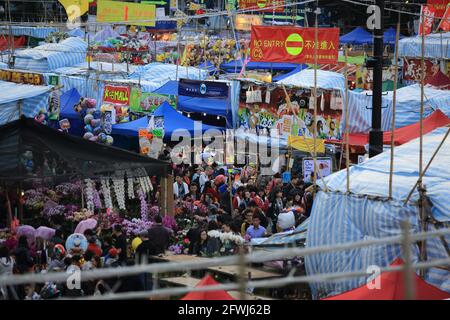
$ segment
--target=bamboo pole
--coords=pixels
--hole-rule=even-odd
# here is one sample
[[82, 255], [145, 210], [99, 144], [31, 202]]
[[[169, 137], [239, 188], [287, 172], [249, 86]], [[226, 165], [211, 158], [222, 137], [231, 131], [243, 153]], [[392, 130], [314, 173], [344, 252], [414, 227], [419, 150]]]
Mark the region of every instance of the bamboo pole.
[[[423, 163], [423, 125], [424, 103], [424, 91], [425, 69], [425, 61], [424, 57], [425, 53], [425, 34], [424, 30], [425, 20], [424, 12], [422, 11], [422, 37], [421, 60], [421, 93], [420, 116], [420, 121], [419, 160], [419, 182], [418, 184], [420, 189], [423, 189], [422, 181]], [[426, 226], [426, 216], [423, 204], [423, 197], [421, 193], [419, 193], [419, 206], [420, 222], [421, 230], [425, 232]], [[420, 244], [420, 261], [426, 260], [426, 242], [424, 239]], [[423, 278], [424, 274], [424, 271], [425, 270], [421, 269], [420, 274]]]
[[389, 193], [388, 197], [391, 199], [392, 198], [393, 178], [394, 156], [394, 143], [396, 115], [396, 100], [398, 80], [398, 60], [399, 56], [398, 51], [399, 40], [400, 28], [400, 13], [399, 16], [399, 20], [397, 26], [395, 50], [394, 81], [393, 102], [392, 117], [391, 134], [390, 149], [391, 147], [390, 154], [390, 163], [389, 186]]
[[349, 101], [348, 78], [348, 50], [346, 46], [345, 49], [345, 119], [346, 123], [345, 130], [345, 143], [346, 165], [346, 189], [347, 193], [350, 193], [350, 170], [349, 147]]
[[313, 196], [315, 195], [317, 182], [317, 148], [316, 144], [317, 134], [317, 76], [318, 54], [318, 9], [319, 11], [318, 4], [318, 0], [316, 4], [315, 19], [315, 29], [314, 52], [314, 87], [313, 91], [314, 103], [314, 107], [313, 142], [313, 160], [314, 164], [313, 189]]

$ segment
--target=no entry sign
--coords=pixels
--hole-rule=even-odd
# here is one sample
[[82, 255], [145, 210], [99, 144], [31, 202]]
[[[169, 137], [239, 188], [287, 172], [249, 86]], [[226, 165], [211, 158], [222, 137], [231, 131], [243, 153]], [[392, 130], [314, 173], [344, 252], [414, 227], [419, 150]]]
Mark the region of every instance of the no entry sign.
[[315, 29], [311, 28], [260, 26], [252, 26], [250, 48], [252, 61], [271, 62], [313, 63], [314, 63], [316, 51], [318, 64], [334, 64], [338, 62], [339, 28], [320, 28], [318, 32], [318, 42], [315, 41]]

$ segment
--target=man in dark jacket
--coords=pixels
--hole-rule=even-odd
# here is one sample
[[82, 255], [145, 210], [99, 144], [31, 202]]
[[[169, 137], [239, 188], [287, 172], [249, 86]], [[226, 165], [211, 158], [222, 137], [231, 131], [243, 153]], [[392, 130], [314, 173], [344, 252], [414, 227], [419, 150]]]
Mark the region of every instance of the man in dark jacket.
[[149, 240], [153, 245], [155, 249], [155, 255], [164, 254], [169, 245], [170, 237], [170, 231], [162, 225], [162, 218], [159, 214], [155, 218], [153, 226], [148, 230], [148, 236]]

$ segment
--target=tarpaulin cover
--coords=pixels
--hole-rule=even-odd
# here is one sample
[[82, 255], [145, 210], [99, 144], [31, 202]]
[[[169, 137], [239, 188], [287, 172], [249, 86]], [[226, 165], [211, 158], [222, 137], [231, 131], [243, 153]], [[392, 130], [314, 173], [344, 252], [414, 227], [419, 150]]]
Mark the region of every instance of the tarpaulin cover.
[[[384, 33], [384, 36], [383, 40], [385, 44], [388, 44], [395, 45], [396, 39], [396, 33], [397, 33], [395, 28], [391, 27], [392, 28], [388, 28]], [[399, 37], [399, 39], [404, 39], [402, 38], [406, 37], [400, 34]]]
[[[401, 145], [420, 136], [420, 122], [416, 123], [400, 128], [394, 130], [394, 145], [397, 146]], [[450, 123], [450, 118], [449, 118], [439, 110], [436, 110], [429, 116], [423, 120], [423, 133], [426, 134], [432, 131], [437, 128], [444, 126]], [[369, 143], [369, 135], [361, 133], [349, 133], [349, 145], [356, 146], [363, 146]], [[391, 131], [383, 132], [383, 144], [387, 145], [391, 145]]]
[[[317, 88], [327, 90], [339, 90], [344, 91], [345, 85], [345, 78], [342, 74], [335, 72], [321, 70], [317, 70]], [[314, 70], [307, 69], [299, 72], [281, 80], [277, 82], [288, 86], [293, 86], [303, 88], [310, 89], [314, 87]]]
[[[395, 271], [391, 272], [383, 272], [375, 279], [370, 282], [379, 284], [379, 288], [370, 289], [366, 284], [360, 287], [344, 293], [324, 299], [322, 300], [405, 300], [405, 286], [404, 271]], [[413, 273], [412, 275], [414, 283], [415, 296], [413, 296], [415, 300], [441, 300], [450, 298], [450, 293], [445, 292], [429, 284], [420, 278], [417, 274]], [[390, 266], [400, 266], [404, 264], [403, 260], [399, 258], [394, 261]]]
[[[39, 86], [11, 83], [13, 82], [0, 81], [0, 125], [12, 121], [19, 119], [20, 113], [28, 117], [33, 117], [37, 115], [41, 109], [47, 110], [48, 106], [48, 97], [51, 86]], [[20, 100], [20, 109], [18, 103]]]
[[37, 122], [33, 119], [23, 118], [0, 127], [0, 180], [7, 181], [20, 181], [31, 178], [36, 179], [62, 177], [69, 177], [73, 175], [90, 177], [110, 175], [119, 170], [145, 168], [147, 175], [165, 175], [168, 167], [167, 162], [145, 157], [135, 153], [93, 142], [58, 131]]
[[[413, 232], [420, 232], [420, 225], [418, 220], [419, 210], [417, 203], [419, 191], [415, 190], [408, 204], [403, 203], [419, 177], [419, 138], [395, 148], [393, 175], [392, 199], [388, 200], [390, 157], [390, 152], [385, 152], [350, 168], [350, 195], [346, 191], [346, 170], [339, 171], [325, 178], [329, 191], [319, 191], [315, 199], [308, 228], [307, 247], [327, 246], [370, 239], [382, 238], [401, 234], [401, 221], [408, 220], [411, 224]], [[386, 266], [401, 255], [401, 246], [397, 244], [382, 244], [327, 253], [315, 254], [306, 257], [306, 270], [309, 275], [326, 273], [364, 271], [371, 265]], [[430, 205], [430, 214], [440, 222], [450, 222], [450, 197], [447, 191], [450, 187], [450, 142], [448, 138], [437, 154], [423, 178], [423, 182]], [[310, 284], [314, 298], [322, 298], [329, 295], [335, 295], [363, 285], [367, 282], [367, 277], [354, 277], [333, 282]], [[448, 130], [446, 127], [437, 129], [423, 137], [423, 164], [427, 164]], [[444, 291], [450, 292], [450, 271], [438, 268], [426, 269], [424, 280]], [[448, 258], [445, 248], [439, 238], [429, 238], [426, 242], [427, 259], [431, 260]], [[418, 262], [418, 249], [414, 244], [412, 252], [413, 261]], [[324, 182], [318, 181], [320, 188], [324, 190]], [[430, 224], [427, 230], [433, 230], [435, 226]], [[450, 242], [450, 236], [446, 236], [446, 241]]]
[[353, 44], [358, 45], [369, 44], [373, 44], [373, 38], [372, 34], [367, 31], [363, 28], [362, 27], [358, 27], [356, 28], [350, 32], [340, 37], [340, 43], [345, 44]]
[[[450, 32], [445, 33], [430, 34], [425, 37], [425, 43], [424, 58], [450, 59], [450, 50], [449, 46], [450, 38]], [[420, 36], [411, 37], [405, 38], [399, 41], [399, 57], [422, 57], [422, 37]]]
[[[181, 300], [236, 300], [230, 295], [229, 295], [227, 291], [223, 290], [219, 290], [215, 291], [197, 291], [191, 292], [184, 296]], [[212, 276], [208, 274], [196, 285], [196, 288], [201, 287], [213, 285], [220, 285]]]
[[77, 37], [70, 37], [59, 43], [49, 43], [30, 49], [28, 49], [15, 53], [15, 68], [29, 71], [44, 72], [49, 72], [57, 69], [58, 68], [70, 66], [83, 62], [86, 58], [87, 43]]
[[[165, 101], [161, 106], [156, 109], [153, 113], [154, 116], [164, 116], [164, 123], [165, 137], [168, 138], [172, 136], [178, 129], [181, 135], [187, 130], [192, 136], [195, 132], [195, 121], [189, 118], [184, 116], [178, 112], [171, 106]], [[198, 128], [203, 132], [212, 129], [223, 131], [225, 129], [222, 128], [199, 123], [198, 122]]]
[[[416, 84], [410, 86], [404, 87], [397, 90], [396, 108], [396, 128], [400, 128], [420, 121], [420, 103], [421, 105], [420, 85]], [[372, 111], [372, 91], [357, 92], [349, 91], [349, 131], [355, 133], [368, 133], [371, 127]], [[425, 86], [424, 113], [424, 117], [427, 117], [436, 110], [440, 110], [446, 115], [450, 117], [450, 91], [446, 90], [439, 90], [430, 86]], [[382, 98], [382, 108], [381, 130], [386, 131], [391, 130], [392, 120], [393, 92], [389, 91]], [[341, 130], [345, 130], [345, 110], [343, 110], [341, 125]]]

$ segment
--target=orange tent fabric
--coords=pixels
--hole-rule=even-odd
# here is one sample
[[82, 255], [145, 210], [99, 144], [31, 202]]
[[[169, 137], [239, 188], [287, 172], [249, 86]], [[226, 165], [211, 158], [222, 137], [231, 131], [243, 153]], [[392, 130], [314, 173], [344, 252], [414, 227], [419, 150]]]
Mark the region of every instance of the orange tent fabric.
[[[380, 282], [380, 289], [369, 289], [366, 285], [341, 294], [323, 299], [321, 300], [404, 300], [404, 277], [402, 271], [397, 271], [393, 272], [384, 272], [375, 280]], [[450, 298], [450, 294], [435, 287], [422, 280], [416, 273], [413, 273], [415, 284], [415, 300], [442, 300]], [[400, 259], [396, 259], [390, 266], [402, 265], [404, 262]]]
[[[395, 137], [394, 143], [396, 146], [401, 145], [407, 142], [420, 136], [420, 122], [415, 123], [401, 128], [395, 129]], [[433, 111], [433, 113], [423, 120], [423, 133], [426, 134], [430, 132], [439, 127], [445, 126], [450, 123], [450, 119], [440, 110]], [[391, 138], [391, 132], [385, 132], [383, 136], [383, 144], [390, 144]]]
[[[200, 291], [190, 292], [180, 300], [236, 300], [224, 290], [219, 290], [217, 291], [208, 291], [198, 292]], [[206, 275], [196, 286], [196, 288], [205, 286], [214, 285], [220, 284], [210, 275]]]
[[[397, 146], [401, 145], [414, 139], [419, 137], [420, 133], [420, 122], [419, 122], [400, 128], [394, 130], [394, 145]], [[445, 126], [450, 123], [450, 119], [440, 110], [433, 111], [433, 113], [423, 120], [423, 133], [426, 134], [430, 132], [439, 127]], [[363, 133], [349, 133], [349, 146], [363, 146], [369, 143], [368, 139], [370, 135]], [[391, 141], [391, 131], [383, 132], [383, 145], [390, 145]], [[342, 141], [333, 140], [335, 141], [326, 141], [329, 143], [342, 143]]]

